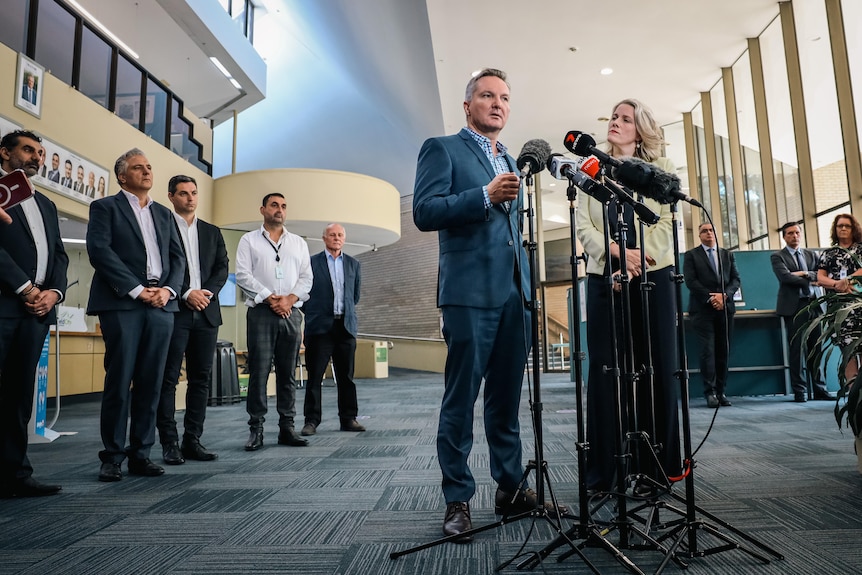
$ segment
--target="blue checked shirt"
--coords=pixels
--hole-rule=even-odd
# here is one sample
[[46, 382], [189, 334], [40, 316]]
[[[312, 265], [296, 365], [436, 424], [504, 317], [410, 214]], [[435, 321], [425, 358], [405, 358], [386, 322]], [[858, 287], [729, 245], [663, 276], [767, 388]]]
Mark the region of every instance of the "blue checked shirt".
[[[470, 135], [477, 143], [485, 154], [492, 166], [494, 170], [495, 175], [512, 172], [506, 159], [507, 149], [501, 142], [497, 141], [497, 154], [495, 155], [492, 148], [490, 139], [468, 128], [466, 128]], [[486, 185], [482, 187], [485, 208], [490, 210], [491, 204]], [[506, 202], [508, 207], [509, 202]]]

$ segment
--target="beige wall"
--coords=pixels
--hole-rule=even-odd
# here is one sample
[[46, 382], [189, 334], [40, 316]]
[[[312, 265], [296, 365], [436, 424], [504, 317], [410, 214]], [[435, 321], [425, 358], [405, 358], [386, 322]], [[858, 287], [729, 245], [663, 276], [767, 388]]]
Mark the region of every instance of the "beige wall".
[[[41, 118], [37, 118], [14, 106], [14, 89], [0, 89], [0, 114], [26, 129], [33, 130], [71, 151], [105, 168], [112, 174], [114, 162], [125, 151], [137, 146], [145, 152], [153, 167], [155, 179], [152, 194], [155, 201], [167, 204], [167, 182], [175, 174], [185, 174], [194, 177], [201, 192], [199, 214], [202, 219], [210, 219], [213, 211], [212, 178], [85, 96], [46, 72], [41, 90], [42, 100]], [[86, 220], [88, 216], [88, 205], [47, 189], [39, 189], [53, 200], [62, 213]], [[0, 43], [0, 78], [16, 78], [17, 53]], [[113, 176], [109, 190], [113, 194], [120, 189]], [[204, 127], [198, 122], [195, 133], [200, 136]], [[211, 131], [206, 139], [211, 140]]]

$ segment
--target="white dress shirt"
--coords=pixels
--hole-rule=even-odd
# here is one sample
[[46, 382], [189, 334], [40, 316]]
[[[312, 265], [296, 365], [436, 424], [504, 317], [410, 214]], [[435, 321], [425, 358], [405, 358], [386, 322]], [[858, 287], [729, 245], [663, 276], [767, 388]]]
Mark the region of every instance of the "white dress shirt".
[[201, 290], [201, 284], [200, 258], [197, 220], [196, 215], [190, 225], [181, 215], [174, 213], [174, 215], [186, 256], [187, 269], [189, 273], [189, 290], [182, 294], [182, 299], [187, 300], [189, 293], [193, 290]]
[[300, 237], [284, 229], [278, 242], [273, 242], [265, 228], [262, 226], [257, 230], [249, 232], [242, 236], [237, 249], [236, 264], [236, 282], [246, 295], [245, 304], [249, 307], [255, 307], [271, 295], [295, 295], [299, 300], [293, 307], [301, 307], [302, 303], [308, 299], [313, 280], [307, 243]]
[[[159, 246], [152, 214], [150, 208], [153, 204], [153, 199], [148, 197], [147, 205], [141, 208], [138, 197], [125, 190], [121, 190], [131, 206], [144, 240], [147, 257], [147, 279], [152, 280], [160, 280], [162, 273], [162, 266]], [[145, 286], [139, 285], [127, 294], [135, 300], [143, 291]]]

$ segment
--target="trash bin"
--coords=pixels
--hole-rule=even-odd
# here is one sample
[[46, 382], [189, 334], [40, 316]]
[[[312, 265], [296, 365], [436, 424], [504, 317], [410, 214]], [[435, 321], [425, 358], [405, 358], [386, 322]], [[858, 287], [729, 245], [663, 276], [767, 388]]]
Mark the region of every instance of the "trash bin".
[[388, 344], [384, 341], [358, 340], [355, 358], [354, 377], [359, 378], [388, 378]]
[[220, 405], [231, 404], [240, 402], [240, 396], [236, 355], [232, 341], [218, 340], [216, 346], [215, 355], [212, 372], [208, 405]]

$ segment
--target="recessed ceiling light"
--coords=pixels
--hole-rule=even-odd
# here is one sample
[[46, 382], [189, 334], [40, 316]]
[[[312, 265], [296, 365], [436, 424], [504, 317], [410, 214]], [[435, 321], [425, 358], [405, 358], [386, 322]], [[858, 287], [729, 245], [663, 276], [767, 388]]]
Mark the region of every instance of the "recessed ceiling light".
[[611, 68], [604, 68], [600, 70], [600, 73], [603, 75], [609, 75], [613, 74], [613, 69]]

